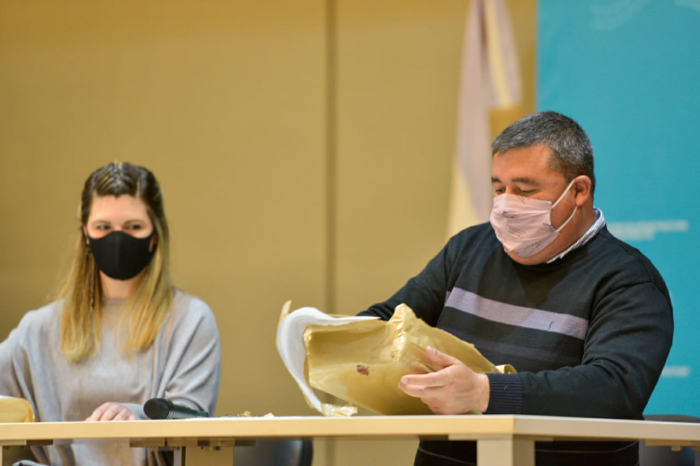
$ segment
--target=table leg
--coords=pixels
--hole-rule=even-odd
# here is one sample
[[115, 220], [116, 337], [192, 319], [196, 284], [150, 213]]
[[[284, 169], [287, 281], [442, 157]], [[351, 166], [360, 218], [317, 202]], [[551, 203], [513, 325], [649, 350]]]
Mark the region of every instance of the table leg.
[[204, 447], [188, 446], [179, 448], [175, 453], [175, 463], [184, 466], [232, 466], [234, 461], [233, 454], [233, 446], [219, 447]]
[[477, 441], [477, 464], [480, 466], [534, 466], [535, 462], [535, 451], [533, 439], [523, 439], [509, 437], [505, 438], [485, 439]]

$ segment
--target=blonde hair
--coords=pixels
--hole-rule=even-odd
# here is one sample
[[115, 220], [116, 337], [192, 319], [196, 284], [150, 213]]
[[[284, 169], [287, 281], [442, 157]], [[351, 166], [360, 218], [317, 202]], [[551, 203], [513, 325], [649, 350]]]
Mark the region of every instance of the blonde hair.
[[98, 169], [89, 176], [84, 185], [79, 212], [80, 232], [76, 240], [75, 252], [67, 278], [57, 298], [64, 303], [61, 315], [61, 349], [70, 361], [79, 361], [92, 355], [101, 345], [101, 306], [102, 292], [97, 265], [87, 243], [83, 228], [88, 222], [93, 196], [130, 195], [143, 201], [154, 227], [156, 240], [155, 250], [136, 292], [125, 304], [121, 322], [128, 324], [128, 334], [123, 347], [124, 351], [144, 351], [152, 345], [173, 305], [173, 290], [169, 270], [169, 230], [163, 207], [163, 198], [159, 185], [152, 172], [145, 168], [127, 163], [114, 162]]

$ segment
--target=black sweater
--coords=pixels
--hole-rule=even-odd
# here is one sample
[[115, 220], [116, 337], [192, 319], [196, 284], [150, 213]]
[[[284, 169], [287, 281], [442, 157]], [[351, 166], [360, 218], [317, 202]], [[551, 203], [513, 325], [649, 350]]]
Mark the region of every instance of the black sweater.
[[[491, 393], [487, 414], [519, 414], [634, 419], [640, 419], [662, 370], [671, 346], [673, 330], [672, 308], [667, 288], [658, 271], [641, 252], [615, 238], [604, 228], [589, 242], [550, 264], [526, 266], [517, 263], [508, 257], [489, 224], [483, 224], [465, 230], [455, 236], [423, 270], [388, 300], [374, 305], [362, 313], [388, 320], [399, 303], [406, 303], [426, 322], [471, 343], [495, 365], [510, 363], [519, 374], [490, 374]], [[421, 446], [434, 452], [429, 441]]]

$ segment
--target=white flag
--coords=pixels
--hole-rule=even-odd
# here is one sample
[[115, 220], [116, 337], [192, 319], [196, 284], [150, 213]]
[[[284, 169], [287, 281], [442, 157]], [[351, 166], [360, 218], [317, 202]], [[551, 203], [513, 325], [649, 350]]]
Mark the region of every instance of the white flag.
[[453, 171], [448, 218], [448, 237], [471, 225], [488, 221], [492, 203], [491, 172], [491, 152], [490, 145], [492, 137], [491, 117], [500, 112], [510, 116], [510, 123], [522, 115], [521, 105], [522, 93], [517, 57], [510, 19], [504, 0], [472, 0], [466, 31], [461, 73], [457, 125], [456, 151], [453, 163]]

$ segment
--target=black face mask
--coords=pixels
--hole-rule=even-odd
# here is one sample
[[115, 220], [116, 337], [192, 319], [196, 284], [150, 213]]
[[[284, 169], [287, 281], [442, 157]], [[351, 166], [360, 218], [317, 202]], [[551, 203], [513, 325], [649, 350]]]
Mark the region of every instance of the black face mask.
[[114, 231], [101, 238], [97, 239], [88, 236], [89, 240], [89, 245], [99, 269], [111, 278], [119, 280], [128, 280], [138, 275], [149, 263], [153, 254], [150, 250], [151, 241], [156, 231], [146, 238], [136, 238], [121, 231]]

